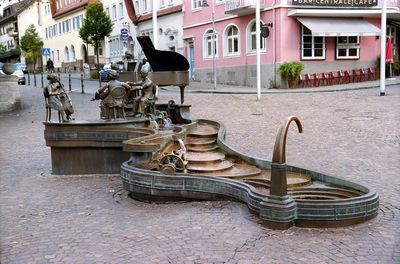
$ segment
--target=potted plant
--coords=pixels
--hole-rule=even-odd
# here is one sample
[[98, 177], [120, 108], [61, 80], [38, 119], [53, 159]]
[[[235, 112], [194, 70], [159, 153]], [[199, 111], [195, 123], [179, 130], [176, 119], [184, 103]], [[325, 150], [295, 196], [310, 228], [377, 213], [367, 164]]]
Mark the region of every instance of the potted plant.
[[277, 71], [280, 76], [281, 76], [282, 80], [282, 88], [294, 87], [296, 82], [298, 79], [301, 73], [304, 68], [304, 66], [301, 62], [297, 61], [294, 61], [290, 62], [285, 62], [278, 67]]

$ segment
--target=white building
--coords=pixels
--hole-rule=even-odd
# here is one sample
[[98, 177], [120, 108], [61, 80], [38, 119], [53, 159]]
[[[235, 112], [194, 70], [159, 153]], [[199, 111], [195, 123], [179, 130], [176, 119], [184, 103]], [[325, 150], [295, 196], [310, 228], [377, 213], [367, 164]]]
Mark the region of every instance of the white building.
[[[113, 23], [113, 30], [109, 37], [106, 37], [105, 42], [105, 62], [111, 63], [124, 61], [125, 57], [125, 51], [129, 52], [130, 54], [134, 54], [134, 50], [135, 44], [134, 39], [136, 39], [136, 33], [135, 28], [132, 22], [129, 18], [126, 10], [124, 0], [104, 0], [102, 1], [104, 9], [109, 16]], [[121, 38], [121, 30], [123, 33]]]
[[[158, 50], [168, 50], [177, 52], [183, 54], [183, 32], [182, 28], [183, 24], [183, 17], [182, 0], [154, 0], [158, 1], [157, 22], [158, 26], [156, 34], [158, 34]], [[136, 31], [138, 35], [148, 35], [154, 42], [152, 14], [153, 6], [153, 1], [149, 0], [135, 0], [134, 5], [137, 19], [135, 24], [136, 26]], [[136, 52], [137, 52], [135, 56], [140, 59], [144, 56], [138, 42], [134, 45], [137, 46]]]

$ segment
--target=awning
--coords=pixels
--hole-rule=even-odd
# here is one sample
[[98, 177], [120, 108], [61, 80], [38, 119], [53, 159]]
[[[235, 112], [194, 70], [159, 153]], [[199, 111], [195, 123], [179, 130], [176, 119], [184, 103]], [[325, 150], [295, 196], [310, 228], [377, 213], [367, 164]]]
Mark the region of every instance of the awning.
[[361, 19], [330, 18], [321, 18], [301, 17], [297, 17], [297, 20], [305, 26], [312, 31], [312, 36], [379, 36], [381, 31], [379, 28], [373, 25], [365, 20]]

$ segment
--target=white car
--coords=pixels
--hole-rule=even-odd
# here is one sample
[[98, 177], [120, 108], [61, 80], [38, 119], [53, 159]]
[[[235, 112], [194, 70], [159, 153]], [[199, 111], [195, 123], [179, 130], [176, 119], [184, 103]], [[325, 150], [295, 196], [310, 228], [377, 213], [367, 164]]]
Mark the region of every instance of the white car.
[[[15, 70], [11, 75], [19, 77], [18, 78], [18, 84], [25, 85], [26, 83], [26, 79], [24, 74], [22, 70], [18, 69], [19, 70]], [[4, 76], [4, 73], [1, 69], [0, 71], [0, 74], [3, 74]]]

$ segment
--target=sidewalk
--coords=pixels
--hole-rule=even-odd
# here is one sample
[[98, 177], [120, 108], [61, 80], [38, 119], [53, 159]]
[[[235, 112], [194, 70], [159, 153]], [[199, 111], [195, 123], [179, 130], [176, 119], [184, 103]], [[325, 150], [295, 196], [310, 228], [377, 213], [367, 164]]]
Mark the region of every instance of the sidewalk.
[[[379, 88], [380, 84], [380, 79], [375, 81], [371, 81], [352, 83], [337, 85], [316, 87], [296, 88], [283, 89], [277, 88], [261, 88], [261, 93], [301, 93], [324, 92], [334, 92], [348, 90], [368, 89], [373, 88]], [[201, 93], [242, 94], [257, 94], [257, 88], [250, 86], [240, 86], [234, 85], [218, 84], [215, 90], [212, 83], [208, 83], [193, 81], [191, 81], [189, 85], [185, 87], [185, 92], [197, 93]], [[385, 86], [390, 86], [400, 84], [400, 76], [398, 76], [390, 79], [386, 79]], [[176, 86], [166, 86], [161, 89], [174, 91], [180, 89]], [[71, 73], [71, 79], [80, 79], [81, 77], [80, 73]], [[85, 81], [90, 81], [99, 82], [95, 79], [84, 78]], [[62, 77], [67, 78], [68, 74], [64, 73], [60, 73]]]

